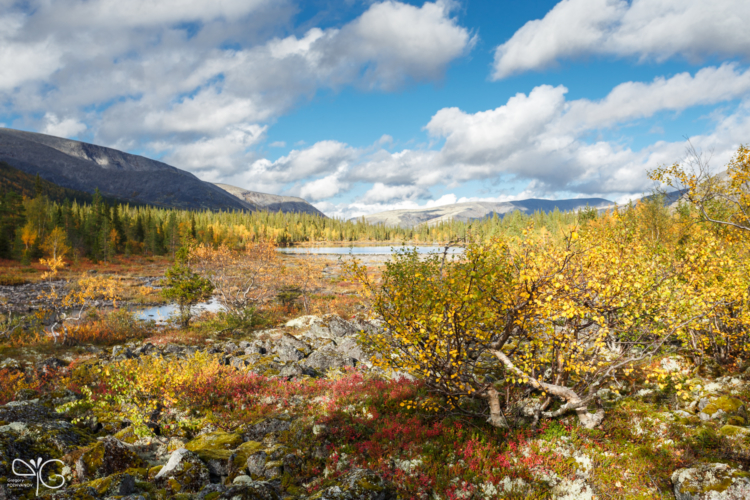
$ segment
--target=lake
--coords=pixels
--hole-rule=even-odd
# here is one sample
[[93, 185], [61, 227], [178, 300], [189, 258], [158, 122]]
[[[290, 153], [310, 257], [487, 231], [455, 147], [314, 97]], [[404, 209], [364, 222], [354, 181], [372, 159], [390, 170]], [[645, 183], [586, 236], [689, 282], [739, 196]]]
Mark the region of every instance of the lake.
[[[389, 255], [401, 249], [410, 249], [415, 248], [419, 254], [443, 253], [444, 247], [437, 246], [353, 246], [351, 247], [305, 247], [277, 248], [279, 252], [291, 254], [300, 254], [345, 255]], [[451, 247], [448, 253], [452, 255], [463, 253], [463, 248]]]

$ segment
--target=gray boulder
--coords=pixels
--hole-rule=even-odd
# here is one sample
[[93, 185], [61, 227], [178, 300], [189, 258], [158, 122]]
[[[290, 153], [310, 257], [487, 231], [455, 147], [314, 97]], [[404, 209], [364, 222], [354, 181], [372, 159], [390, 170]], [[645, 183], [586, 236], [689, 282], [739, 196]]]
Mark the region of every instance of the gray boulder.
[[283, 347], [289, 348], [293, 348], [301, 352], [305, 355], [309, 355], [312, 351], [312, 348], [307, 344], [294, 336], [287, 333], [284, 333], [280, 339], [278, 340], [278, 344]]
[[245, 432], [244, 437], [245, 441], [261, 441], [269, 434], [277, 435], [284, 431], [288, 431], [291, 426], [290, 422], [274, 418], [270, 418], [254, 425], [249, 426]]
[[311, 368], [319, 372], [324, 373], [328, 370], [334, 368], [341, 368], [347, 366], [355, 366], [358, 360], [343, 355], [334, 348], [329, 348], [318, 349], [305, 359], [300, 362], [300, 364], [306, 367]]
[[260, 451], [255, 453], [249, 457], [246, 462], [247, 469], [251, 476], [252, 477], [263, 477], [265, 473], [265, 466], [267, 459], [267, 455], [264, 451]]
[[295, 328], [303, 329], [307, 328], [306, 337], [338, 338], [349, 335], [354, 335], [361, 329], [356, 325], [334, 314], [328, 314], [323, 316], [303, 316], [287, 322], [285, 326]]
[[287, 344], [281, 344], [276, 347], [275, 353], [279, 360], [283, 362], [293, 362], [298, 361], [304, 359], [305, 355], [302, 351], [291, 345]]
[[317, 500], [395, 500], [398, 498], [395, 488], [373, 471], [365, 469], [353, 469], [345, 474], [323, 489], [316, 495]]

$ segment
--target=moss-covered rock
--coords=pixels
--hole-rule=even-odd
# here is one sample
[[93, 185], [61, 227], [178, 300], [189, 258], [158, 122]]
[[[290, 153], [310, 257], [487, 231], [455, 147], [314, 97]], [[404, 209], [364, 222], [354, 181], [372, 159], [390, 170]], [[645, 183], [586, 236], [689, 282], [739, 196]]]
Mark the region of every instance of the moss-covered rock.
[[130, 468], [136, 468], [145, 467], [145, 462], [137, 454], [116, 438], [109, 436], [85, 449], [75, 461], [76, 475], [79, 481], [83, 482], [112, 475]]
[[325, 483], [323, 488], [310, 498], [310, 500], [397, 500], [397, 493], [393, 485], [386, 481], [374, 472], [366, 469], [354, 469], [335, 479], [330, 480]]
[[728, 436], [746, 435], [750, 434], [750, 428], [743, 427], [732, 425], [725, 425], [718, 431], [722, 434]]
[[271, 482], [255, 481], [249, 484], [242, 484], [234, 485], [216, 497], [218, 499], [245, 500], [279, 500], [280, 496], [278, 491]]
[[134, 428], [131, 426], [129, 426], [119, 431], [114, 434], [114, 437], [123, 442], [129, 444], [133, 444], [140, 438], [136, 434]]
[[702, 420], [714, 420], [725, 419], [731, 416], [737, 416], [743, 418], [747, 417], [745, 405], [741, 400], [728, 396], [720, 396], [709, 401], [707, 405], [703, 407], [699, 415]]
[[674, 485], [675, 500], [731, 500], [743, 498], [750, 498], [750, 473], [735, 469], [726, 464], [718, 463], [711, 464], [700, 464], [691, 468], [679, 469], [673, 473], [671, 478]]
[[731, 425], [742, 426], [746, 425], [746, 421], [745, 418], [738, 416], [730, 416], [727, 420], [727, 424]]
[[237, 448], [243, 441], [242, 436], [238, 434], [225, 432], [220, 430], [201, 435], [186, 444], [185, 448], [199, 454], [203, 453], [209, 455], [216, 454], [216, 457], [227, 458], [231, 455], [231, 451]]
[[237, 448], [232, 456], [232, 467], [238, 469], [242, 469], [246, 466], [247, 460], [250, 456], [263, 449], [263, 444], [256, 441], [247, 441], [239, 446]]
[[213, 480], [220, 480], [227, 477], [233, 469], [232, 465], [236, 456], [235, 450], [242, 442], [242, 437], [238, 434], [229, 433], [222, 431], [216, 431], [202, 435], [186, 444], [185, 448], [196, 453], [206, 464]]
[[162, 485], [172, 494], [191, 492], [199, 491], [204, 485], [210, 483], [210, 471], [204, 462], [199, 458], [197, 454], [184, 448], [181, 448], [172, 453], [168, 462], [155, 476], [155, 480]]
[[96, 479], [83, 484], [82, 486], [86, 486], [95, 490], [97, 494], [103, 497], [118, 496], [126, 496], [136, 492], [136, 478], [128, 472], [123, 472], [102, 478]]

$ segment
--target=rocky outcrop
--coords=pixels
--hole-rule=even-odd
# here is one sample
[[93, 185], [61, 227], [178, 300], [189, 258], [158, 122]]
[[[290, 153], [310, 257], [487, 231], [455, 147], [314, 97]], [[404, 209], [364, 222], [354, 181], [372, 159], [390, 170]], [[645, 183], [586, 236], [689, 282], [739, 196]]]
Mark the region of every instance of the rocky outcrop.
[[737, 500], [750, 498], [750, 473], [733, 468], [726, 464], [718, 463], [702, 464], [689, 468], [679, 469], [672, 474], [672, 480], [676, 500]]
[[[276, 413], [228, 432], [211, 426], [197, 431], [170, 432], [167, 437], [159, 437], [159, 417], [148, 423], [157, 436], [141, 438], [127, 422], [98, 421], [95, 413], [75, 422], [63, 405], [77, 400], [78, 396], [69, 391], [58, 391], [42, 397], [36, 390], [25, 389], [18, 392], [14, 401], [0, 407], [0, 476], [11, 475], [7, 465], [17, 458], [62, 459], [63, 464], [45, 470], [45, 480], [54, 485], [65, 479], [64, 488], [46, 493], [47, 497], [62, 500], [77, 498], [122, 498], [147, 500], [161, 498], [238, 498], [257, 499], [304, 498], [366, 500], [396, 498], [393, 486], [372, 471], [354, 468], [337, 470], [335, 476], [329, 477], [310, 465], [326, 459], [329, 431], [326, 426], [300, 417], [280, 406]], [[76, 376], [125, 360], [139, 362], [154, 355], [177, 362], [201, 352], [241, 372], [259, 373], [278, 378], [324, 377], [351, 366], [367, 366], [368, 358], [355, 341], [361, 329], [378, 329], [377, 323], [361, 320], [349, 321], [334, 315], [306, 317], [278, 328], [257, 332], [250, 339], [190, 345], [156, 345], [147, 341], [115, 346], [107, 350], [99, 350], [72, 364], [61, 357], [48, 357], [34, 363], [19, 364], [18, 370], [29, 370], [54, 376], [59, 373]], [[314, 495], [306, 488], [315, 483]]]

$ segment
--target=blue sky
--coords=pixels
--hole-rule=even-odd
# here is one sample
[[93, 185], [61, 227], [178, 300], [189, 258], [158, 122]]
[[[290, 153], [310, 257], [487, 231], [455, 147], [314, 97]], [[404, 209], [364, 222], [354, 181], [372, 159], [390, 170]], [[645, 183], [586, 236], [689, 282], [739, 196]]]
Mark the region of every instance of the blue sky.
[[392, 209], [435, 205], [467, 200], [596, 197], [625, 201], [652, 189], [646, 170], [683, 159], [688, 138], [698, 149], [711, 153], [713, 166], [720, 169], [750, 136], [750, 3], [745, 0], [565, 0], [561, 2], [449, 0], [432, 2], [237, 0], [212, 1], [0, 0], [0, 125], [93, 142], [164, 161], [212, 182], [224, 182], [252, 190], [305, 197], [330, 216], [351, 217]]

